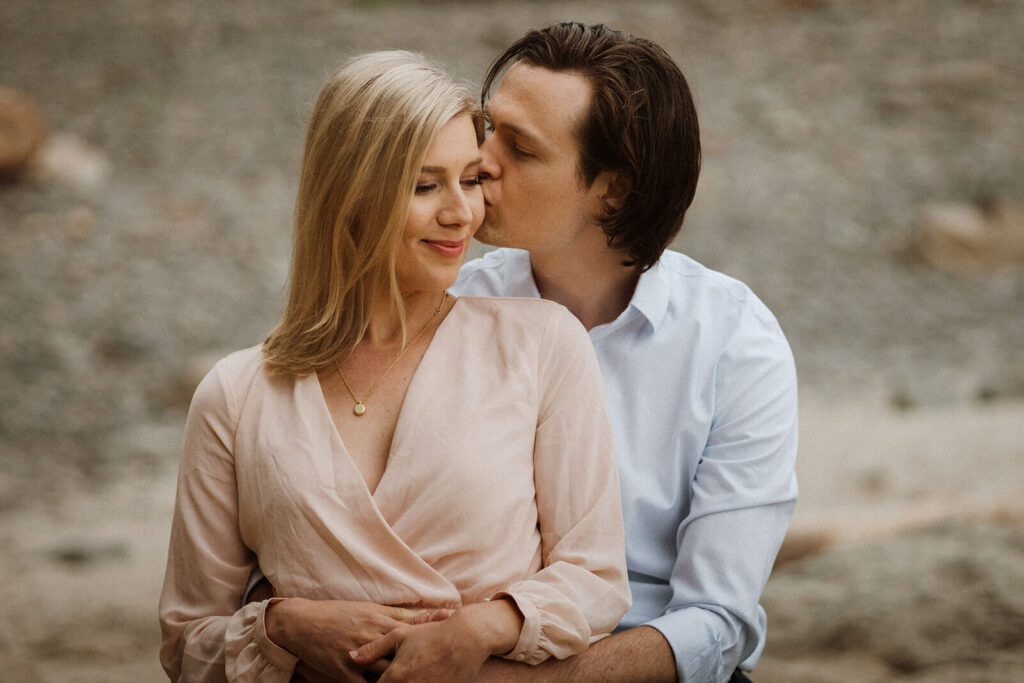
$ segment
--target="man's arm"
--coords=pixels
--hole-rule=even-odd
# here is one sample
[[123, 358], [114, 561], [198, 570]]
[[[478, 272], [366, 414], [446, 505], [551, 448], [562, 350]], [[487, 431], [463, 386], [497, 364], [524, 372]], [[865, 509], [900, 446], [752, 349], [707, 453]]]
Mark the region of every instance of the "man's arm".
[[548, 660], [536, 666], [532, 666], [491, 658], [477, 678], [478, 683], [520, 682], [549, 683], [591, 683], [596, 680], [605, 683], [673, 683], [677, 680], [675, 663], [670, 645], [656, 628], [640, 626], [607, 637], [597, 642], [579, 655], [563, 660]]
[[777, 323], [761, 302], [752, 296], [744, 304], [716, 360], [711, 403], [714, 414], [690, 484], [690, 498], [687, 514], [676, 531], [677, 553], [669, 582], [672, 592], [662, 615], [646, 621], [665, 636], [676, 658], [678, 678], [692, 683], [724, 683], [741, 663], [754, 664], [764, 642], [765, 618], [758, 602], [789, 523], [797, 496], [794, 468], [797, 446], [797, 385], [792, 353]]

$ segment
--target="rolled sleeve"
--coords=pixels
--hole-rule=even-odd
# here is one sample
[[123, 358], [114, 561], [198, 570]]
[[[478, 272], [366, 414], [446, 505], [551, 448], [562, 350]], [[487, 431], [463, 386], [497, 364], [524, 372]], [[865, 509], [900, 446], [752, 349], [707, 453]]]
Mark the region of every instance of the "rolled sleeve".
[[672, 650], [676, 665], [678, 680], [682, 682], [727, 680], [732, 670], [723, 676], [724, 668], [721, 633], [731, 628], [729, 621], [708, 610], [697, 607], [691, 607], [675, 611], [661, 616], [645, 624], [658, 630], [668, 642]]

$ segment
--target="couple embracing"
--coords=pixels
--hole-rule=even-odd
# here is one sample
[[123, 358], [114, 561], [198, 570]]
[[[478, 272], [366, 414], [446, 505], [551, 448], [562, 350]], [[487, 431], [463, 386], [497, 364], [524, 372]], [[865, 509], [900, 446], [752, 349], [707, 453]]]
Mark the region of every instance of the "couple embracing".
[[[416, 54], [388, 51], [355, 57], [324, 85], [308, 126], [296, 211], [289, 294], [284, 314], [264, 343], [221, 360], [197, 388], [188, 417], [160, 615], [163, 665], [172, 680], [361, 681], [743, 681], [764, 645], [765, 614], [757, 604], [795, 505], [796, 381], [790, 349], [774, 317], [744, 285], [667, 248], [694, 196], [700, 165], [699, 129], [690, 91], [681, 71], [657, 44], [603, 27], [566, 23], [527, 33], [493, 63], [484, 81], [483, 111], [468, 88]], [[501, 248], [463, 265], [472, 237]]]

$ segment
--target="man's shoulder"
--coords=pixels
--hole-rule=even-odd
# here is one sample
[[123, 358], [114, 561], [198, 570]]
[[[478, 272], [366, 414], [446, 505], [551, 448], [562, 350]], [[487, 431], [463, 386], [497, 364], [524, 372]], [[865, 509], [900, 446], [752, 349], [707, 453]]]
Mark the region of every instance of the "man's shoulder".
[[519, 249], [501, 248], [488, 252], [481, 257], [465, 263], [460, 271], [457, 281], [450, 291], [458, 295], [501, 296], [512, 294], [522, 294], [526, 278], [530, 277], [530, 261], [528, 252]]
[[465, 263], [462, 268], [463, 273], [472, 273], [484, 271], [492, 271], [511, 268], [525, 267], [529, 265], [529, 251], [508, 247], [492, 249], [481, 256]]
[[742, 302], [754, 296], [752, 290], [745, 283], [734, 277], [713, 269], [678, 251], [666, 250], [662, 255], [656, 266], [668, 283], [672, 294], [679, 296], [687, 295], [712, 297], [719, 296]]
[[667, 290], [671, 302], [680, 310], [689, 311], [691, 315], [724, 320], [734, 316], [749, 316], [763, 324], [778, 325], [775, 316], [747, 284], [736, 278], [711, 268], [680, 252], [665, 250], [657, 264], [657, 276], [661, 278]]

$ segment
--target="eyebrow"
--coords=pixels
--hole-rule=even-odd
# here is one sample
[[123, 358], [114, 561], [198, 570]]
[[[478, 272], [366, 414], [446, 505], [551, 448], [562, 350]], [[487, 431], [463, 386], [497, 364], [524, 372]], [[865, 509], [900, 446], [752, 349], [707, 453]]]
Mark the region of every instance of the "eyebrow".
[[493, 124], [495, 129], [505, 129], [511, 132], [515, 135], [525, 139], [528, 142], [543, 145], [543, 140], [536, 135], [522, 128], [515, 124], [503, 122], [499, 122], [498, 124]]
[[[443, 173], [448, 170], [444, 167], [434, 166], [425, 166], [421, 168], [421, 173]], [[480, 165], [482, 162], [482, 157], [478, 157], [466, 164], [465, 168], [469, 168], [473, 166]]]
[[495, 129], [505, 129], [520, 137], [525, 138], [528, 142], [532, 142], [543, 145], [543, 140], [535, 134], [532, 133], [513, 123], [501, 121], [495, 122], [492, 116], [491, 109], [485, 106], [484, 114], [491, 126]]

